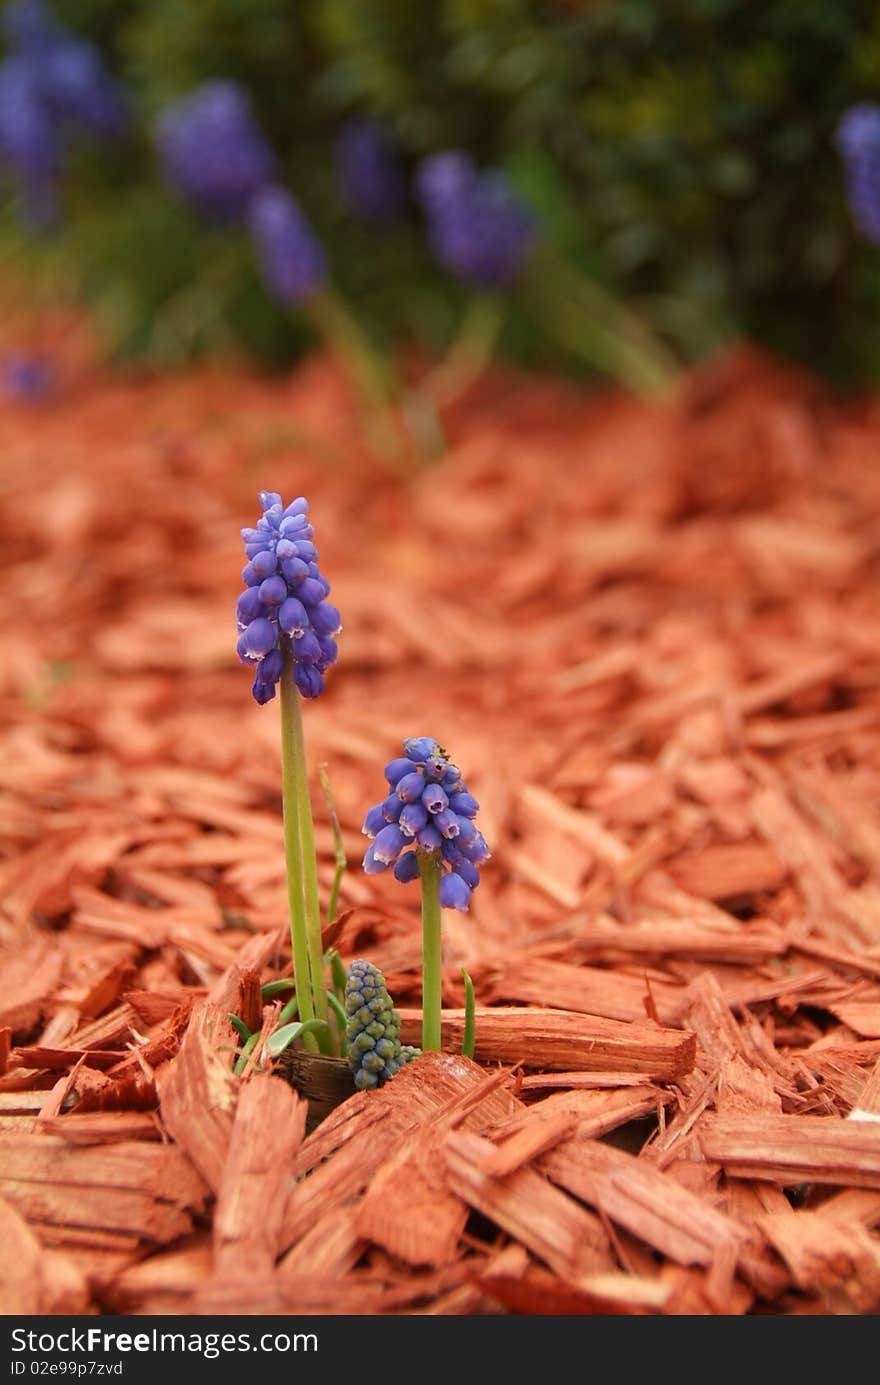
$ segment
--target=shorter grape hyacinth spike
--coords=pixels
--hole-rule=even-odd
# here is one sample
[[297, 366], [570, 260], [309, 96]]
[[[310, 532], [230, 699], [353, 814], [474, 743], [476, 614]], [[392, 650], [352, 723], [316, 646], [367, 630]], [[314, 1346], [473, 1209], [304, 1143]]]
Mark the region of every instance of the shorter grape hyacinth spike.
[[308, 501], [301, 496], [285, 507], [279, 493], [260, 492], [263, 513], [255, 528], [241, 529], [248, 561], [241, 574], [246, 587], [238, 599], [237, 612], [238, 637], [237, 652], [242, 663], [256, 663], [253, 697], [261, 706], [272, 699], [284, 667], [284, 640], [288, 640], [293, 663], [293, 679], [303, 698], [316, 698], [323, 690], [325, 669], [337, 661], [336, 637], [341, 629], [339, 610], [326, 600], [331, 587], [318, 569], [313, 527], [308, 520]]
[[391, 760], [384, 769], [390, 791], [387, 797], [368, 811], [362, 833], [373, 839], [364, 856], [363, 867], [367, 874], [378, 874], [393, 866], [395, 877], [403, 883], [419, 878], [418, 852], [436, 854], [441, 866], [440, 905], [466, 912], [480, 879], [478, 867], [491, 857], [488, 846], [473, 821], [480, 806], [467, 790], [458, 767], [451, 763], [445, 750], [431, 737], [408, 738], [403, 744], [405, 755]]
[[375, 1088], [395, 1076], [404, 1064], [420, 1054], [420, 1050], [400, 1043], [400, 1020], [388, 993], [382, 972], [369, 961], [358, 959], [349, 968], [345, 986], [346, 1034], [349, 1061], [354, 1077], [355, 1088], [366, 1090]]

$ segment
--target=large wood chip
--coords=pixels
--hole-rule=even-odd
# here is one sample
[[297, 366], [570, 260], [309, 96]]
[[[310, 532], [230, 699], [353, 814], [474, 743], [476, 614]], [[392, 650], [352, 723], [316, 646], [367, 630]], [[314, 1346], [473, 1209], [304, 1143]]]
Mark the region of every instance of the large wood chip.
[[746, 1116], [707, 1115], [699, 1125], [698, 1140], [704, 1156], [723, 1165], [729, 1174], [768, 1180], [784, 1187], [808, 1182], [880, 1189], [880, 1127], [833, 1117], [791, 1116], [750, 1114]]
[[497, 1149], [490, 1142], [476, 1134], [462, 1131], [450, 1134], [445, 1141], [446, 1176], [451, 1189], [469, 1205], [516, 1238], [570, 1284], [580, 1286], [588, 1276], [614, 1268], [608, 1238], [599, 1220], [534, 1170], [525, 1168], [503, 1177], [494, 1177], [489, 1170]]
[[3, 1315], [22, 1316], [61, 1314], [81, 1314], [87, 1311], [89, 1296], [88, 1286], [72, 1260], [62, 1253], [47, 1252], [20, 1214], [6, 1197], [0, 1196], [0, 1244], [4, 1248], [0, 1260], [0, 1311]]
[[212, 1190], [217, 1194], [221, 1188], [232, 1128], [238, 1086], [231, 1072], [233, 1032], [225, 1013], [206, 1001], [195, 1009], [178, 1055], [160, 1069], [156, 1076], [162, 1120], [171, 1136], [192, 1161]]
[[560, 1145], [541, 1160], [541, 1166], [552, 1179], [657, 1250], [684, 1265], [709, 1265], [727, 1246], [736, 1254], [744, 1245], [748, 1237], [736, 1223], [647, 1163], [613, 1147], [576, 1137]]
[[260, 1274], [275, 1262], [291, 1183], [290, 1164], [305, 1134], [306, 1105], [285, 1082], [269, 1074], [257, 1073], [243, 1087], [238, 1101], [214, 1217], [215, 1269], [216, 1276]]
[[[693, 1070], [696, 1044], [694, 1034], [647, 1023], [626, 1023], [594, 1015], [587, 1016], [559, 1010], [532, 1008], [499, 1007], [477, 1010], [475, 1056], [479, 1062], [523, 1063], [527, 1068], [566, 1070], [577, 1067], [590, 1071], [619, 1070], [636, 1072], [661, 1080], [674, 1080]], [[465, 1011], [451, 1010], [442, 1014], [442, 1041], [444, 1049], [454, 1051], [461, 1049], [464, 1031]], [[401, 1008], [401, 1040], [406, 1043], [418, 1043], [421, 1025], [421, 1012]]]

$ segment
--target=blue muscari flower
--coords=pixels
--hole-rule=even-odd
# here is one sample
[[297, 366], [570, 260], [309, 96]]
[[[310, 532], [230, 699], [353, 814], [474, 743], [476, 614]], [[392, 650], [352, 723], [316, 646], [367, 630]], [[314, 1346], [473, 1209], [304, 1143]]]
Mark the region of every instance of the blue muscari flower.
[[84, 130], [106, 138], [117, 135], [124, 124], [124, 105], [121, 88], [108, 71], [97, 46], [65, 31], [42, 0], [17, 0], [3, 10], [3, 26], [10, 44], [10, 56], [0, 64], [0, 156], [13, 170], [23, 186], [27, 219], [33, 224], [46, 225], [55, 219], [62, 157], [71, 135]]
[[248, 561], [241, 575], [246, 587], [238, 599], [236, 612], [239, 635], [236, 648], [241, 662], [256, 664], [253, 695], [260, 706], [273, 699], [283, 668], [282, 642], [287, 638], [293, 659], [293, 679], [302, 696], [316, 698], [323, 690], [325, 669], [336, 661], [336, 641], [318, 631], [340, 632], [340, 613], [326, 598], [330, 590], [315, 561], [314, 530], [308, 519], [308, 501], [301, 496], [285, 507], [279, 494], [263, 492], [259, 496], [263, 512], [255, 528], [241, 529]]
[[406, 204], [406, 189], [402, 170], [393, 147], [383, 126], [374, 120], [352, 119], [346, 123], [338, 135], [335, 149], [338, 176], [345, 199], [353, 211], [365, 220], [377, 223], [386, 223], [400, 216]]
[[404, 741], [405, 756], [393, 759], [385, 766], [385, 778], [394, 791], [368, 811], [362, 831], [371, 840], [362, 862], [366, 874], [380, 874], [393, 865], [393, 874], [403, 884], [419, 877], [419, 853], [432, 853], [441, 866], [440, 901], [442, 906], [467, 911], [471, 893], [480, 880], [478, 867], [491, 856], [485, 841], [473, 822], [479, 804], [468, 792], [459, 771], [435, 739], [420, 736]]
[[429, 245], [440, 263], [461, 278], [485, 288], [501, 287], [511, 282], [518, 273], [534, 243], [535, 227], [533, 217], [517, 196], [504, 173], [494, 168], [480, 173], [466, 154], [458, 151], [449, 151], [424, 159], [417, 174], [417, 195], [427, 219]]
[[327, 267], [323, 250], [307, 220], [292, 195], [281, 187], [273, 186], [263, 190], [253, 199], [248, 212], [248, 224], [256, 249], [258, 261], [264, 281], [272, 295], [283, 303], [299, 304], [307, 300], [320, 288], [327, 276]]
[[156, 126], [156, 141], [166, 178], [179, 194], [199, 212], [221, 221], [242, 221], [254, 197], [269, 184], [275, 172], [275, 158], [256, 121], [246, 92], [234, 81], [218, 80], [203, 84], [185, 98], [166, 108]]
[[362, 959], [353, 961], [348, 970], [345, 987], [346, 1033], [349, 1063], [353, 1073], [355, 1086], [360, 1090], [374, 1089], [396, 1075], [404, 1063], [419, 1055], [420, 1050], [400, 1043], [400, 1020], [388, 993], [382, 973], [374, 964]]
[[836, 134], [836, 143], [843, 160], [848, 199], [853, 220], [860, 234], [871, 243], [880, 245], [880, 105], [864, 102], [851, 107], [839, 122]]

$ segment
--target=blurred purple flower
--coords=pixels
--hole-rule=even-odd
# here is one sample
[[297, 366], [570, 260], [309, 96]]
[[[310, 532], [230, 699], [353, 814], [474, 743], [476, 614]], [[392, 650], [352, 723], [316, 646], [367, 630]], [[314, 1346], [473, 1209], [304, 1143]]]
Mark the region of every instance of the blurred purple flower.
[[199, 212], [219, 220], [234, 221], [243, 219], [253, 198], [267, 185], [275, 172], [275, 158], [256, 121], [247, 94], [236, 82], [219, 80], [203, 84], [190, 95], [166, 108], [157, 122], [156, 139], [165, 175], [177, 192]]
[[125, 113], [122, 89], [109, 72], [96, 45], [68, 33], [41, 0], [16, 0], [3, 10], [3, 24], [12, 52], [0, 65], [0, 157], [18, 177], [23, 189], [26, 219], [33, 225], [44, 226], [56, 218], [57, 192], [64, 154], [72, 137], [85, 131], [106, 138], [116, 136], [124, 125]]
[[273, 186], [260, 191], [251, 204], [247, 218], [262, 275], [272, 295], [284, 303], [303, 303], [320, 288], [327, 275], [326, 260], [321, 246], [304, 215], [292, 195], [281, 187]]
[[492, 169], [480, 173], [467, 155], [459, 151], [448, 151], [423, 160], [417, 175], [417, 195], [427, 219], [429, 244], [438, 261], [460, 278], [485, 288], [502, 287], [514, 279], [528, 256], [536, 237], [533, 216], [516, 195], [504, 172]]
[[352, 119], [341, 129], [336, 142], [336, 164], [342, 191], [349, 206], [359, 216], [374, 223], [387, 223], [402, 215], [406, 202], [406, 188], [402, 168], [386, 131], [378, 122], [366, 119]]
[[836, 134], [836, 145], [842, 157], [849, 205], [854, 224], [862, 236], [875, 245], [880, 245], [880, 105], [864, 102], [851, 107], [839, 122]]

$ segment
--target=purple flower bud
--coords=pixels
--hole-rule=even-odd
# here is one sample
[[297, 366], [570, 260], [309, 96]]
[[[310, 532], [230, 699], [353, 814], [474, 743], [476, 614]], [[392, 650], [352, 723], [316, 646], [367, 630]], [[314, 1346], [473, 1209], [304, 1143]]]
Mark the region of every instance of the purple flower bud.
[[405, 805], [400, 814], [399, 823], [402, 831], [409, 837], [414, 837], [427, 825], [428, 817], [427, 810], [423, 803], [412, 802]]
[[322, 674], [314, 664], [301, 663], [297, 662], [294, 667], [293, 674], [294, 682], [304, 698], [314, 698], [320, 695], [324, 687], [324, 682]]
[[326, 263], [323, 251], [314, 233], [294, 198], [282, 187], [270, 187], [258, 193], [249, 207], [248, 222], [256, 247], [261, 272], [269, 290], [281, 302], [298, 304], [308, 300], [320, 289], [326, 277]]
[[300, 635], [293, 635], [291, 639], [291, 645], [295, 660], [307, 663], [318, 663], [321, 658], [321, 650], [317, 638], [311, 629], [307, 629]]
[[325, 636], [321, 636], [318, 640], [321, 653], [321, 657], [320, 661], [324, 667], [329, 667], [337, 661], [338, 655], [338, 647], [335, 640]]
[[274, 648], [265, 655], [258, 666], [257, 672], [262, 680], [267, 683], [277, 683], [281, 677], [283, 670], [283, 656], [280, 649]]
[[281, 604], [278, 614], [279, 625], [285, 633], [295, 635], [300, 634], [308, 628], [309, 624], [308, 615], [301, 601], [294, 597], [289, 597]]
[[449, 872], [443, 876], [440, 882], [439, 895], [441, 907], [452, 908], [462, 911], [468, 911], [470, 900], [470, 890], [462, 877], [454, 872]]
[[363, 860], [363, 869], [368, 875], [381, 873], [387, 870], [391, 864], [390, 860], [380, 859], [376, 856], [375, 849], [375, 842], [372, 842], [365, 853]]
[[442, 838], [436, 828], [432, 825], [429, 825], [417, 834], [417, 845], [420, 850], [426, 852], [434, 852], [440, 850], [442, 843]]
[[438, 751], [437, 742], [429, 737], [406, 738], [402, 745], [406, 754], [413, 762], [422, 763]]
[[327, 601], [321, 601], [312, 610], [310, 619], [313, 628], [319, 636], [334, 636], [341, 630], [341, 618], [338, 609]]
[[275, 684], [272, 682], [267, 682], [262, 679], [258, 670], [255, 677], [252, 690], [253, 697], [259, 705], [264, 705], [275, 697]]
[[312, 607], [323, 601], [325, 593], [323, 586], [317, 578], [307, 577], [297, 586], [297, 597], [308, 607]]
[[460, 849], [467, 860], [475, 865], [479, 865], [490, 858], [490, 853], [487, 845], [481, 833], [477, 830], [473, 841], [460, 845]]
[[257, 617], [265, 614], [258, 588], [254, 587], [249, 587], [239, 596], [236, 609], [237, 617], [241, 625], [245, 625]]
[[471, 844], [475, 839], [477, 834], [477, 830], [472, 820], [468, 818], [462, 817], [456, 814], [459, 828], [459, 832], [457, 840], [460, 848]]
[[248, 562], [241, 572], [241, 580], [249, 587], [258, 586], [262, 583], [263, 577], [255, 571], [252, 563]]
[[461, 772], [457, 766], [448, 764], [443, 777], [442, 783], [448, 794], [462, 790], [464, 787], [461, 781]]
[[278, 632], [276, 626], [266, 618], [260, 617], [249, 623], [244, 635], [244, 643], [248, 656], [253, 659], [260, 659], [276, 645]]
[[261, 491], [258, 496], [258, 499], [264, 512], [268, 511], [275, 508], [281, 508], [283, 503], [280, 493], [276, 493], [265, 491]]
[[447, 760], [438, 754], [429, 757], [425, 764], [426, 775], [432, 780], [441, 781], [447, 769]]
[[287, 585], [282, 576], [275, 574], [262, 582], [258, 590], [260, 599], [268, 605], [277, 606], [284, 602], [287, 594]]
[[265, 578], [275, 572], [277, 567], [277, 559], [273, 551], [267, 549], [257, 553], [251, 561], [251, 565], [253, 569], [261, 578]]
[[473, 796], [465, 791], [461, 791], [449, 797], [449, 807], [456, 815], [470, 819], [475, 817], [479, 809], [479, 804]]
[[437, 814], [448, 806], [448, 798], [442, 787], [438, 784], [429, 784], [424, 790], [421, 796], [422, 802], [430, 813]]
[[[308, 573], [308, 565], [302, 560], [293, 556], [284, 559], [282, 563], [282, 572], [285, 578], [290, 585], [302, 584]], [[279, 544], [279, 549], [283, 545]]]
[[416, 771], [405, 775], [398, 781], [395, 787], [397, 795], [405, 802], [412, 802], [420, 799], [425, 786], [425, 781], [423, 776], [420, 772]]
[[295, 552], [296, 556], [309, 563], [313, 562], [317, 555], [317, 550], [315, 546], [311, 541], [304, 539], [297, 539], [294, 544]]
[[458, 837], [460, 829], [458, 820], [454, 814], [448, 809], [444, 809], [434, 815], [434, 823], [437, 829], [444, 838], [454, 838]]
[[389, 863], [393, 862], [408, 843], [405, 835], [396, 824], [390, 823], [377, 834], [373, 847], [375, 858]]
[[381, 806], [384, 818], [388, 822], [397, 822], [403, 807], [403, 803], [396, 793], [392, 793], [387, 796]]
[[383, 829], [386, 824], [386, 820], [383, 813], [383, 805], [379, 804], [373, 806], [367, 813], [362, 830], [363, 834], [369, 837], [374, 837]]
[[392, 760], [385, 766], [384, 774], [389, 784], [393, 786], [405, 775], [412, 772], [414, 768], [413, 762], [407, 758], [400, 757]]
[[239, 637], [236, 643], [236, 652], [240, 660], [243, 664], [247, 664], [251, 662], [250, 657], [247, 652], [247, 647], [245, 635], [243, 632]]
[[476, 867], [461, 855], [454, 867], [455, 871], [465, 882], [471, 890], [476, 889], [480, 882], [480, 874]]
[[410, 850], [403, 853], [398, 859], [394, 867], [393, 873], [396, 879], [402, 883], [407, 883], [419, 877], [420, 872], [418, 859], [414, 851]]

